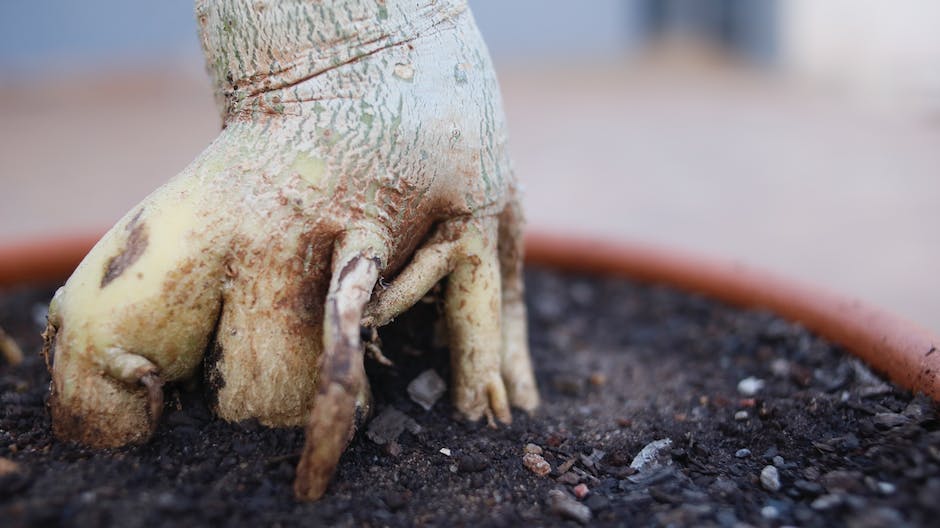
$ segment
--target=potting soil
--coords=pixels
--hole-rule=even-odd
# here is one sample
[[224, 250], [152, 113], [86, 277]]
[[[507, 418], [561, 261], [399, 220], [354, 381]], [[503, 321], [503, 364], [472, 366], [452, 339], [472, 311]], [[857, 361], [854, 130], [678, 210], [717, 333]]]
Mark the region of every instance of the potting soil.
[[457, 419], [446, 390], [438, 399], [439, 379], [449, 380], [448, 355], [436, 320], [439, 304], [423, 303], [380, 332], [380, 349], [395, 365], [365, 359], [375, 398], [375, 419], [350, 443], [325, 498], [312, 504], [294, 501], [291, 485], [303, 438], [302, 429], [268, 429], [256, 423], [228, 423], [212, 417], [198, 382], [168, 387], [164, 417], [156, 435], [145, 445], [98, 451], [54, 439], [46, 406], [49, 377], [38, 351], [49, 288], [0, 291], [0, 326], [18, 341], [28, 358], [17, 368], [0, 362], [0, 525], [5, 526], [497, 526], [741, 526], [934, 526], [940, 516], [940, 424], [935, 403], [892, 386], [835, 346], [766, 312], [738, 310], [697, 296], [613, 278], [592, 278], [531, 269], [527, 277], [531, 348], [543, 402], [533, 417], [516, 410], [512, 425], [494, 428]]

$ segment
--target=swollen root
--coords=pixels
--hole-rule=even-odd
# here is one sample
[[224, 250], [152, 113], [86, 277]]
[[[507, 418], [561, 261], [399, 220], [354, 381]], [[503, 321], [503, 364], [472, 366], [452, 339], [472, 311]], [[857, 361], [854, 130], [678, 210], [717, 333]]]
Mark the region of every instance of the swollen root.
[[[361, 326], [381, 326], [417, 303], [437, 283], [446, 277], [445, 310], [453, 368], [452, 393], [456, 409], [465, 419], [509, 423], [511, 405], [530, 411], [539, 403], [528, 352], [522, 287], [522, 221], [495, 72], [465, 0], [304, 2], [196, 0], [200, 36], [225, 125], [218, 138], [186, 169], [136, 206], [97, 243], [51, 302], [44, 351], [52, 376], [49, 408], [56, 437], [101, 448], [146, 441], [154, 432], [164, 406], [163, 386], [205, 375], [216, 415], [231, 422], [254, 419], [269, 427], [306, 426], [306, 438], [294, 485], [297, 498], [310, 501], [322, 496], [354, 429], [369, 415], [370, 392], [364, 370]], [[8, 361], [18, 361], [20, 355], [9, 344], [0, 350]], [[371, 298], [381, 274], [392, 284]]]

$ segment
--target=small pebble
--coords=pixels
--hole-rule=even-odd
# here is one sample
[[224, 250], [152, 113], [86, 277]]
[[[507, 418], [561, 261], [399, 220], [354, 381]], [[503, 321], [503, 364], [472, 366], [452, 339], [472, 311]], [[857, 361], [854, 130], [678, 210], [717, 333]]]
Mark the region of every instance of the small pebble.
[[571, 457], [560, 465], [558, 468], [559, 473], [563, 474], [569, 471], [573, 465], [577, 462], [578, 458], [576, 457]]
[[780, 514], [779, 510], [773, 506], [769, 505], [765, 506], [761, 509], [761, 516], [767, 519], [777, 519]]
[[465, 454], [458, 457], [458, 470], [463, 473], [474, 473], [483, 471], [489, 467], [489, 463], [488, 459], [481, 455], [475, 454]]
[[765, 385], [765, 381], [752, 376], [743, 379], [738, 383], [737, 388], [738, 392], [746, 396], [754, 396], [763, 389]]
[[809, 466], [804, 469], [803, 472], [804, 477], [809, 480], [814, 481], [819, 479], [821, 475], [820, 471], [817, 467]]
[[370, 422], [365, 435], [372, 441], [379, 445], [385, 445], [396, 440], [406, 430], [414, 434], [420, 432], [421, 428], [415, 421], [403, 413], [392, 407], [386, 407], [379, 415]]
[[864, 491], [863, 476], [859, 471], [839, 470], [834, 470], [825, 474], [820, 477], [819, 482], [830, 492], [842, 491], [843, 492], [856, 493]]
[[760, 474], [760, 483], [766, 490], [775, 492], [780, 490], [781, 486], [778, 469], [772, 465], [768, 465], [763, 468]]
[[903, 412], [903, 416], [904, 415], [911, 419], [916, 421], [920, 421], [925, 418], [926, 413], [924, 407], [916, 400], [910, 402]]
[[559, 490], [550, 490], [548, 493], [548, 500], [550, 508], [553, 512], [564, 518], [570, 519], [582, 524], [588, 524], [591, 520], [592, 516], [590, 508], [574, 500], [564, 492]]
[[578, 500], [582, 500], [589, 494], [589, 489], [587, 485], [582, 483], [574, 487], [573, 490], [575, 496]]
[[411, 492], [409, 491], [404, 492], [390, 491], [384, 495], [384, 501], [390, 510], [395, 511], [400, 509], [406, 505], [411, 497]]
[[771, 366], [771, 370], [774, 375], [778, 377], [785, 378], [789, 375], [790, 371], [790, 364], [788, 360], [781, 358], [777, 358], [772, 361]]
[[819, 497], [811, 503], [811, 507], [816, 510], [823, 510], [830, 509], [843, 503], [843, 500], [841, 496], [832, 494], [827, 494]]
[[882, 481], [877, 483], [877, 488], [879, 492], [884, 495], [890, 495], [896, 493], [896, 486], [891, 483]]
[[449, 457], [452, 455], [452, 451], [448, 448], [444, 447], [446, 448], [442, 448], [438, 451], [442, 454]]
[[896, 413], [877, 413], [873, 419], [875, 425], [881, 428], [887, 429], [897, 427], [911, 422], [910, 418], [902, 414]]
[[743, 421], [748, 420], [749, 416], [748, 412], [744, 410], [739, 410], [741, 411], [737, 411], [734, 415], [734, 419], [737, 421]]
[[671, 462], [668, 450], [672, 444], [671, 439], [667, 438], [654, 441], [648, 444], [635, 456], [630, 465], [630, 467], [638, 471], [643, 471], [657, 467]]
[[773, 457], [772, 461], [773, 461], [774, 466], [780, 468], [785, 466], [785, 461], [783, 457], [778, 455]]
[[528, 443], [524, 448], [524, 453], [529, 454], [535, 454], [539, 455], [543, 454], [543, 449], [539, 446], [533, 443]]
[[735, 456], [737, 458], [746, 458], [750, 456], [751, 455], [751, 451], [749, 449], [743, 448], [736, 451]]
[[600, 461], [607, 454], [603, 451], [595, 448], [592, 451], [590, 455], [579, 454], [579, 457], [582, 464], [585, 468], [593, 469], [597, 467], [597, 465]]
[[0, 457], [0, 477], [4, 477], [4, 476], [19, 472], [20, 468], [17, 463], [4, 457]]
[[591, 374], [589, 378], [589, 382], [592, 386], [597, 387], [601, 387], [607, 384], [607, 379], [606, 375], [600, 372], [596, 372]]
[[718, 477], [709, 487], [709, 492], [722, 497], [732, 497], [739, 493], [740, 489], [737, 483], [732, 480], [722, 477]]
[[795, 488], [804, 495], [815, 496], [823, 494], [825, 490], [820, 484], [803, 479], [799, 479], [793, 483]]
[[551, 472], [551, 466], [541, 455], [533, 453], [528, 453], [523, 456], [523, 465], [537, 475], [544, 476]]
[[411, 381], [407, 387], [407, 391], [411, 399], [426, 410], [430, 410], [443, 394], [446, 390], [446, 384], [434, 369], [427, 369]]

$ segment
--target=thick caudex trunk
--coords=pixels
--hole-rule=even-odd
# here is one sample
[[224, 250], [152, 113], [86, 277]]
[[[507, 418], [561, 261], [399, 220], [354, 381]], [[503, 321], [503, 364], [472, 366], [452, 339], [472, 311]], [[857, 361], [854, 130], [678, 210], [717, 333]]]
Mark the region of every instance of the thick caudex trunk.
[[[52, 303], [46, 349], [53, 369], [52, 410], [56, 434], [102, 447], [146, 440], [156, 426], [162, 404], [162, 384], [190, 377], [203, 368], [217, 414], [228, 420], [255, 418], [270, 426], [307, 425], [307, 443], [298, 471], [296, 491], [304, 500], [320, 497], [352, 430], [354, 417], [366, 411], [369, 401], [359, 340], [359, 324], [380, 325], [410, 307], [439, 280], [449, 276], [446, 307], [453, 356], [455, 405], [467, 418], [509, 421], [509, 404], [532, 410], [538, 401], [527, 350], [521, 276], [521, 215], [506, 147], [506, 132], [497, 83], [485, 48], [464, 1], [346, 0], [203, 0], [196, 4], [200, 33], [225, 125], [220, 135], [189, 167], [127, 214], [91, 251]], [[373, 291], [380, 278], [392, 280], [389, 288]]]

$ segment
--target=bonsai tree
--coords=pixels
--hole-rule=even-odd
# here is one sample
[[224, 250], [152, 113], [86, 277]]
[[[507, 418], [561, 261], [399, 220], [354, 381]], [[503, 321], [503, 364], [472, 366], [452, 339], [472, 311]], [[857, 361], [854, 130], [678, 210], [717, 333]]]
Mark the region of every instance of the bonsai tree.
[[510, 405], [532, 411], [539, 402], [527, 349], [521, 261], [521, 210], [506, 145], [507, 137], [497, 82], [488, 54], [464, 0], [417, 2], [398, 0], [196, 0], [201, 39], [223, 120], [223, 131], [195, 161], [124, 216], [93, 248], [51, 302], [45, 352], [52, 373], [51, 410], [56, 436], [101, 448], [147, 441], [156, 428], [163, 406], [163, 384], [203, 375], [217, 416], [233, 421], [255, 418], [269, 426], [306, 426], [306, 439], [295, 481], [296, 496], [310, 501], [321, 496], [358, 421], [368, 414], [371, 396], [364, 372], [361, 326], [381, 326], [414, 304], [446, 276], [445, 309], [453, 369], [452, 392], [455, 406], [466, 419], [510, 422]]

